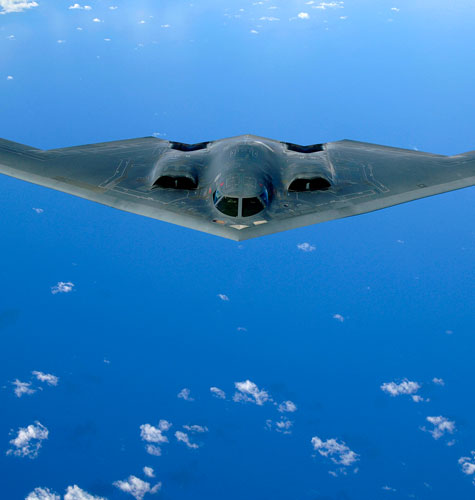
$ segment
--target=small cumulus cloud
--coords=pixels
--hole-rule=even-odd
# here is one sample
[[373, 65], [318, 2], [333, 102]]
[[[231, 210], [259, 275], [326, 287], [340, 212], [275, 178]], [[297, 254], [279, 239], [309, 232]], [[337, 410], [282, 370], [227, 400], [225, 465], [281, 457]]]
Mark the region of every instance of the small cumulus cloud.
[[230, 300], [228, 296], [224, 294], [218, 294], [217, 296], [223, 301], [228, 301]]
[[312, 8], [324, 10], [331, 8], [344, 8], [344, 2], [342, 1], [339, 1], [335, 2], [321, 2], [317, 5], [312, 5]]
[[8, 80], [12, 80], [15, 78], [11, 75], [9, 75], [5, 78]]
[[434, 377], [432, 380], [433, 383], [437, 385], [444, 386], [445, 384], [444, 380], [441, 378]]
[[297, 410], [297, 406], [292, 401], [288, 400], [281, 403], [278, 407], [278, 411], [282, 413], [285, 412], [294, 412]]
[[265, 21], [270, 22], [280, 21], [280, 19], [276, 17], [268, 16], [264, 16], [258, 19], [261, 21]]
[[57, 40], [57, 42], [58, 44], [62, 44], [66, 43], [66, 40], [62, 39], [61, 39]]
[[44, 373], [40, 371], [33, 371], [32, 373], [39, 381], [44, 382], [51, 386], [57, 386], [59, 381], [59, 377], [56, 376], [51, 374]]
[[253, 29], [249, 31], [251, 32], [249, 33], [254, 34], [258, 34], [259, 32], [257, 30]]
[[137, 477], [132, 475], [131, 475], [125, 480], [116, 481], [112, 484], [122, 491], [131, 495], [137, 500], [142, 500], [146, 494], [156, 494], [161, 488], [161, 481], [152, 487], [149, 482], [144, 481]]
[[216, 387], [210, 387], [210, 391], [213, 395], [219, 399], [225, 399], [226, 397], [226, 395], [224, 391]]
[[161, 24], [161, 28], [166, 29], [170, 28], [172, 26], [169, 24], [163, 24], [162, 26]]
[[[92, 495], [83, 490], [76, 485], [68, 487], [64, 496], [64, 500], [106, 500], [105, 498]], [[28, 495], [25, 500], [61, 500], [61, 497], [54, 492], [47, 488], [35, 488], [35, 490]]]
[[0, 0], [0, 14], [5, 14], [19, 12], [39, 6], [39, 5], [36, 1], [18, 0]]
[[416, 393], [421, 387], [419, 383], [405, 379], [401, 383], [391, 382], [387, 383], [383, 383], [380, 387], [382, 391], [387, 393], [394, 397], [394, 396], [405, 395], [412, 395]]
[[66, 493], [64, 496], [64, 500], [107, 500], [103, 497], [101, 497], [90, 494], [76, 485], [68, 486]]
[[6, 38], [9, 40], [15, 40], [15, 35], [11, 34], [12, 35], [8, 35]]
[[391, 487], [387, 485], [384, 486], [383, 485], [381, 489], [384, 491], [392, 492], [396, 492], [396, 489]]
[[118, 8], [118, 6], [109, 6], [109, 10], [117, 10]]
[[30, 382], [21, 382], [20, 380], [17, 379], [11, 383], [14, 387], [14, 391], [15, 395], [19, 398], [24, 395], [26, 394], [30, 395], [35, 393], [37, 389], [33, 389]]
[[171, 428], [172, 424], [165, 420], [160, 420], [157, 427], [151, 425], [147, 423], [140, 426], [141, 436], [142, 440], [149, 443], [168, 443], [168, 438], [163, 433], [168, 431]]
[[154, 469], [150, 467], [145, 466], [143, 469], [143, 472], [145, 476], [151, 478], [155, 477]]
[[68, 9], [73, 10], [92, 10], [92, 8], [90, 5], [86, 5], [82, 6], [76, 2], [68, 7]]
[[17, 435], [14, 439], [10, 440], [12, 447], [7, 452], [7, 456], [12, 454], [19, 457], [27, 457], [33, 459], [37, 457], [43, 441], [47, 439], [49, 434], [48, 429], [39, 422], [38, 421], [24, 428], [19, 428]]
[[425, 427], [421, 427], [421, 430], [425, 431], [430, 433], [435, 440], [437, 440], [443, 436], [446, 432], [452, 435], [455, 430], [455, 422], [451, 421], [446, 418], [442, 416], [429, 416], [425, 419], [433, 425], [433, 429], [428, 429]]
[[303, 243], [297, 244], [297, 248], [302, 251], [305, 252], [312, 252], [316, 250], [316, 247], [307, 242], [305, 242]]
[[53, 294], [64, 293], [68, 293], [72, 292], [75, 285], [71, 282], [58, 282], [55, 286], [51, 287], [51, 293]]
[[43, 488], [39, 487], [30, 493], [29, 493], [25, 500], [61, 500], [61, 497], [52, 491], [48, 488]]
[[296, 16], [300, 19], [309, 19], [310, 17], [310, 15], [306, 12], [301, 12]]
[[188, 434], [185, 433], [181, 431], [176, 431], [175, 434], [176, 439], [180, 442], [183, 442], [188, 447], [192, 449], [196, 449], [200, 447], [196, 443], [191, 443]]
[[270, 419], [266, 420], [266, 426], [265, 426], [267, 430], [274, 430], [277, 432], [284, 434], [291, 434], [291, 427], [293, 426], [293, 422], [285, 418], [281, 418], [281, 420], [279, 421], [274, 422]]
[[44, 210], [40, 208], [33, 208], [33, 212], [34, 211], [38, 214], [44, 213]]
[[190, 401], [191, 402], [195, 400], [193, 399], [195, 398], [191, 397], [190, 389], [186, 388], [183, 388], [177, 395], [177, 397], [186, 401]]
[[400, 9], [396, 7], [392, 7], [390, 10], [394, 12], [400, 12]]
[[462, 469], [463, 473], [469, 476], [474, 476], [473, 483], [474, 485], [475, 483], [475, 451], [471, 451], [471, 457], [461, 457], [458, 461]]
[[208, 428], [206, 426], [202, 426], [198, 425], [194, 424], [196, 425], [183, 425], [183, 428], [188, 431], [194, 433], [203, 433], [208, 432]]
[[330, 459], [333, 463], [347, 467], [353, 464], [359, 460], [359, 455], [350, 449], [343, 441], [339, 441], [333, 438], [325, 441], [316, 436], [311, 439], [312, 445], [315, 451], [316, 451], [322, 456], [331, 458]]
[[161, 456], [161, 448], [158, 446], [150, 444], [148, 444], [145, 449], [147, 453], [153, 456]]
[[336, 320], [342, 323], [346, 320], [345, 319], [341, 314], [335, 314], [331, 317]]
[[260, 390], [256, 384], [249, 380], [241, 382], [236, 382], [235, 385], [237, 392], [236, 391], [232, 399], [236, 402], [252, 402], [260, 406], [262, 406], [266, 402], [272, 400], [268, 393], [264, 390]]
[[98, 18], [94, 18], [93, 17], [92, 22], [99, 23], [103, 22], [102, 21], [102, 20]]

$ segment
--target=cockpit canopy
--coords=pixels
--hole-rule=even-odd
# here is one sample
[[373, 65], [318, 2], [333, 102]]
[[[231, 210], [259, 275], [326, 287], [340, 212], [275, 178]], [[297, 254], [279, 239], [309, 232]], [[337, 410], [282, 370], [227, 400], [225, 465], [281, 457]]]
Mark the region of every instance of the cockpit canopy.
[[259, 196], [249, 197], [241, 197], [225, 196], [218, 190], [215, 191], [213, 198], [215, 207], [222, 213], [231, 217], [250, 217], [259, 213], [267, 207], [269, 199], [267, 190], [265, 187]]

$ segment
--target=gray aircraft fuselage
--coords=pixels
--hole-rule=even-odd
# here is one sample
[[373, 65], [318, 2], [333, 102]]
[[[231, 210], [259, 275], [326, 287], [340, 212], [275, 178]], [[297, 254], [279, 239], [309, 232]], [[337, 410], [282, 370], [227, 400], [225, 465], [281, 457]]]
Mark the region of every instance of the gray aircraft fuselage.
[[475, 185], [475, 152], [446, 156], [346, 140], [305, 146], [249, 135], [195, 144], [186, 144], [149, 137], [44, 151], [10, 141], [0, 140], [0, 173], [66, 192], [113, 207], [236, 240], [242, 240], [294, 228], [372, 211], [424, 197]]

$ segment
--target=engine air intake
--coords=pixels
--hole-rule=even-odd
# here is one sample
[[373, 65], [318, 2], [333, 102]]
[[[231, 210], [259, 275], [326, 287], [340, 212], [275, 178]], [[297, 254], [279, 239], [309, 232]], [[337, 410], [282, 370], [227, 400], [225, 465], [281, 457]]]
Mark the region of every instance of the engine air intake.
[[178, 189], [179, 190], [193, 190], [197, 188], [197, 184], [196, 180], [190, 177], [182, 176], [175, 176], [165, 175], [158, 178], [154, 183], [152, 187], [155, 188]]
[[289, 192], [302, 192], [323, 191], [329, 189], [331, 186], [330, 182], [326, 179], [322, 177], [315, 177], [311, 178], [298, 178], [291, 182], [288, 189]]

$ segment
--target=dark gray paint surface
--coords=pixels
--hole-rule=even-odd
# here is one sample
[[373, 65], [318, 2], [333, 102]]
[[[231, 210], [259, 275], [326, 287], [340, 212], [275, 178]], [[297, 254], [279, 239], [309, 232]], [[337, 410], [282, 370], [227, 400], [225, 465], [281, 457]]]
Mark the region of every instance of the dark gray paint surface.
[[[356, 215], [475, 184], [475, 151], [451, 157], [345, 140], [323, 144], [314, 151], [290, 146], [286, 143], [250, 135], [245, 135], [191, 146], [149, 137], [44, 151], [5, 140], [0, 140], [0, 173], [58, 190], [123, 210], [184, 226], [238, 241], [325, 221]], [[225, 195], [239, 197], [257, 197], [266, 188], [270, 201], [261, 212], [251, 217], [228, 217], [214, 206], [213, 197], [216, 190]], [[331, 184], [327, 190], [308, 192], [292, 192], [287, 189], [296, 178], [323, 178]], [[197, 189], [170, 189], [153, 186], [161, 176], [188, 178], [197, 183]]]

